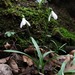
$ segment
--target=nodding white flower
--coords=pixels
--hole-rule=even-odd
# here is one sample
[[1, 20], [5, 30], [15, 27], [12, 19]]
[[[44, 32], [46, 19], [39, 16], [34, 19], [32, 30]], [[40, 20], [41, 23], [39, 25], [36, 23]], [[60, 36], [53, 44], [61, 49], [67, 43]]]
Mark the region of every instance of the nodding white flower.
[[20, 22], [20, 27], [21, 29], [24, 25], [28, 24], [26, 25], [31, 26], [29, 22], [23, 17], [21, 23]]
[[49, 22], [52, 16], [56, 21], [58, 18], [58, 17], [56, 13], [52, 10], [48, 18], [48, 20]]
[[41, 3], [42, 0], [36, 0], [36, 2]]

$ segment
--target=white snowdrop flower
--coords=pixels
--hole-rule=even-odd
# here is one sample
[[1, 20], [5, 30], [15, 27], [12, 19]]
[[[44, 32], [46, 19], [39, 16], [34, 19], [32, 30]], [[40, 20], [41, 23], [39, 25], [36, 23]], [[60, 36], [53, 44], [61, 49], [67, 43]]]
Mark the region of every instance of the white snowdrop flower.
[[58, 18], [58, 17], [56, 13], [52, 10], [48, 18], [48, 20], [49, 22], [52, 16], [56, 21]]
[[36, 0], [36, 2], [41, 3], [42, 0]]
[[56, 21], [58, 18], [57, 14], [53, 11], [52, 12], [52, 16]]
[[23, 17], [21, 23], [20, 22], [20, 27], [21, 29], [24, 25], [28, 24], [26, 25], [31, 26], [29, 22]]

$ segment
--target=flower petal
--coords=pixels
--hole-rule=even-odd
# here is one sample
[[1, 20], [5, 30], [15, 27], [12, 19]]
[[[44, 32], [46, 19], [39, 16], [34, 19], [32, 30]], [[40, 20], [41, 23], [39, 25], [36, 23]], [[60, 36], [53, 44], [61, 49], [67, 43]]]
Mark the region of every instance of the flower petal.
[[51, 12], [48, 18], [48, 21], [50, 21], [52, 13]]
[[20, 28], [22, 28], [26, 23], [26, 19], [24, 18], [22, 18], [22, 20], [20, 24]]
[[57, 14], [53, 11], [51, 11], [51, 14], [54, 19], [57, 20], [58, 18]]
[[30, 26], [31, 26], [29, 22], [26, 20], [27, 25]]

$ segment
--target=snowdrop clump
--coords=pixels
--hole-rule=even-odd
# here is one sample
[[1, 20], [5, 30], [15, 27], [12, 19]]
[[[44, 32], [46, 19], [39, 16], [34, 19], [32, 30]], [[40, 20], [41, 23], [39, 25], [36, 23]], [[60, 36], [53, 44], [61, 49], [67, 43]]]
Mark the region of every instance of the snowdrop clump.
[[48, 20], [49, 22], [52, 16], [56, 21], [58, 18], [58, 17], [56, 13], [52, 10], [48, 18]]
[[26, 20], [24, 16], [23, 16], [22, 20], [20, 24], [20, 28], [21, 28], [25, 25], [28, 24], [26, 25], [31, 26], [29, 22]]

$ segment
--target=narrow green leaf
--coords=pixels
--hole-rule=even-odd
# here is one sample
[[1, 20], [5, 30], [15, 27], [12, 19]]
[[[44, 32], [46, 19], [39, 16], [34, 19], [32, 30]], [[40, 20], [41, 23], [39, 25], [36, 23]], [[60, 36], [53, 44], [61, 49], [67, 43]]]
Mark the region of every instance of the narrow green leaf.
[[58, 49], [57, 43], [55, 41], [51, 40], [51, 41], [56, 47]]
[[32, 57], [25, 53], [20, 51], [14, 50], [4, 50], [4, 52], [6, 52], [17, 53], [25, 55], [32, 59]]
[[43, 58], [49, 54], [53, 52], [54, 51], [49, 51], [43, 54]]
[[32, 57], [25, 53], [20, 51], [14, 50], [4, 50], [4, 52], [8, 52], [15, 53], [23, 54], [23, 55], [27, 56], [33, 60], [37, 67], [39, 67], [39, 60], [36, 60], [32, 58]]
[[67, 43], [63, 44], [63, 45], [59, 47], [59, 50], [63, 48]]
[[57, 75], [64, 75], [65, 65], [66, 67], [67, 62], [64, 61], [62, 64], [61, 68]]
[[38, 57], [41, 58], [42, 56], [42, 54], [39, 47], [37, 43], [33, 37], [30, 37], [33, 43], [34, 47], [35, 47], [38, 54]]
[[42, 68], [43, 64], [42, 66], [43, 62], [43, 57], [39, 47], [37, 43], [33, 37], [30, 37], [34, 46], [36, 49], [39, 59], [39, 63], [37, 64], [39, 64], [39, 68]]
[[64, 51], [62, 52], [66, 53], [66, 51], [62, 49], [59, 50]]

